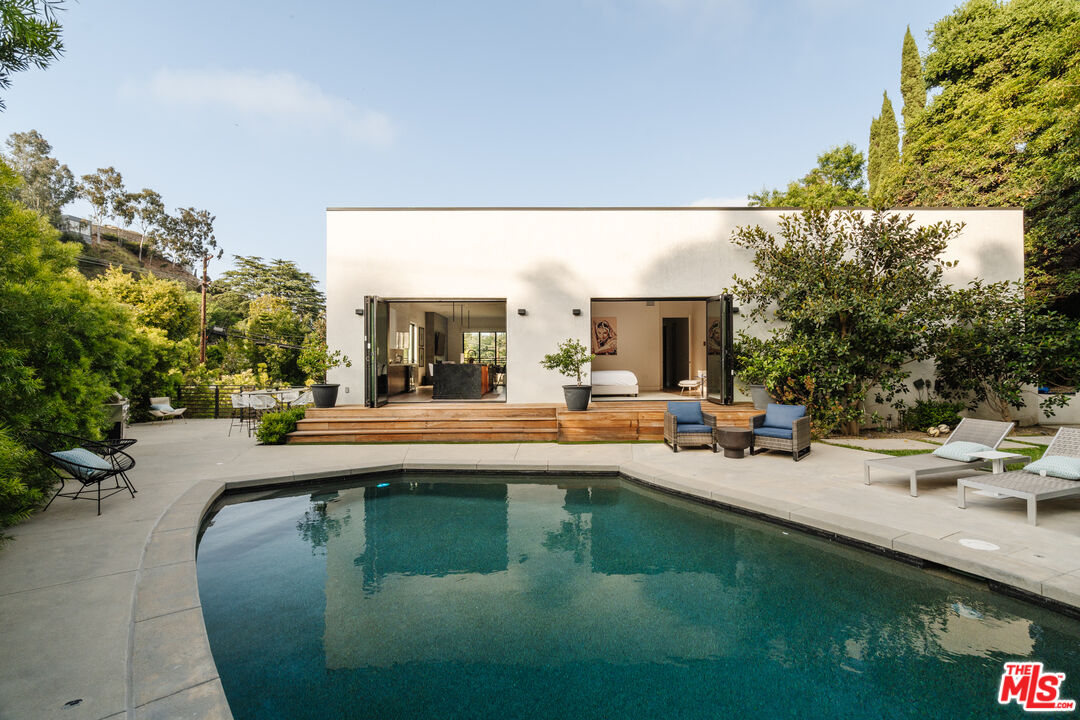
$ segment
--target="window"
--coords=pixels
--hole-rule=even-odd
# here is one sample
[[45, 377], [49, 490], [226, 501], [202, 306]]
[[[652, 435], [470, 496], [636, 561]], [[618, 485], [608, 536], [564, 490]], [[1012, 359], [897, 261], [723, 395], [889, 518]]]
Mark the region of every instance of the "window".
[[467, 362], [471, 359], [482, 364], [505, 367], [507, 347], [506, 332], [466, 332], [462, 334], [463, 342], [463, 353]]

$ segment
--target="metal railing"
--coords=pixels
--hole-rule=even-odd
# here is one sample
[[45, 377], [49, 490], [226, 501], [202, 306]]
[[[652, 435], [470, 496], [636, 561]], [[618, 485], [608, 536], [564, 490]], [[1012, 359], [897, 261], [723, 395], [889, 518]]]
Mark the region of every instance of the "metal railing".
[[186, 385], [180, 387], [177, 396], [175, 406], [187, 408], [186, 416], [193, 418], [210, 418], [229, 417], [231, 410], [231, 394], [254, 389], [253, 386], [231, 385]]

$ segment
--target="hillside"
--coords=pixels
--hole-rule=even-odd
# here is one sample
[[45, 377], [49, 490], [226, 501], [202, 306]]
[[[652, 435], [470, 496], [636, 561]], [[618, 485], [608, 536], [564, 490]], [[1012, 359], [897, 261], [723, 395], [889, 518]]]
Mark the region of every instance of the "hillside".
[[78, 259], [79, 270], [88, 278], [93, 278], [105, 272], [110, 265], [120, 265], [128, 272], [137, 273], [149, 272], [156, 276], [183, 282], [193, 289], [198, 288], [199, 280], [189, 269], [155, 255], [150, 259], [148, 249], [144, 246], [143, 261], [138, 260], [140, 234], [106, 225], [102, 227], [101, 240], [98, 244], [93, 243], [94, 238], [87, 234], [85, 223], [80, 231], [75, 223], [69, 223], [70, 230], [64, 232], [64, 240], [70, 242], [79, 242], [82, 246]]

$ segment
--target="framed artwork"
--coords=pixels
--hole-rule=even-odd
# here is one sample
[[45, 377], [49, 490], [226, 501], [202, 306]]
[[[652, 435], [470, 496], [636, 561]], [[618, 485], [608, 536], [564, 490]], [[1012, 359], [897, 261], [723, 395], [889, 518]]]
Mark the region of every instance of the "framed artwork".
[[617, 356], [617, 319], [613, 317], [592, 318], [592, 352], [596, 355]]

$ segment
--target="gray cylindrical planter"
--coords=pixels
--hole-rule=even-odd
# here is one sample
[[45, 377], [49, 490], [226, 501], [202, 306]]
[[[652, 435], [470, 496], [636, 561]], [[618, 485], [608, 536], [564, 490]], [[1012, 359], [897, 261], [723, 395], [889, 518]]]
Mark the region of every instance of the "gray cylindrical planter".
[[311, 387], [315, 408], [331, 408], [335, 406], [339, 388], [339, 384], [313, 384]]
[[765, 410], [770, 402], [772, 402], [772, 398], [765, 385], [748, 385], [755, 409], [761, 410]]
[[591, 396], [591, 385], [564, 385], [563, 388], [567, 409], [573, 411], [583, 411], [587, 409]]

